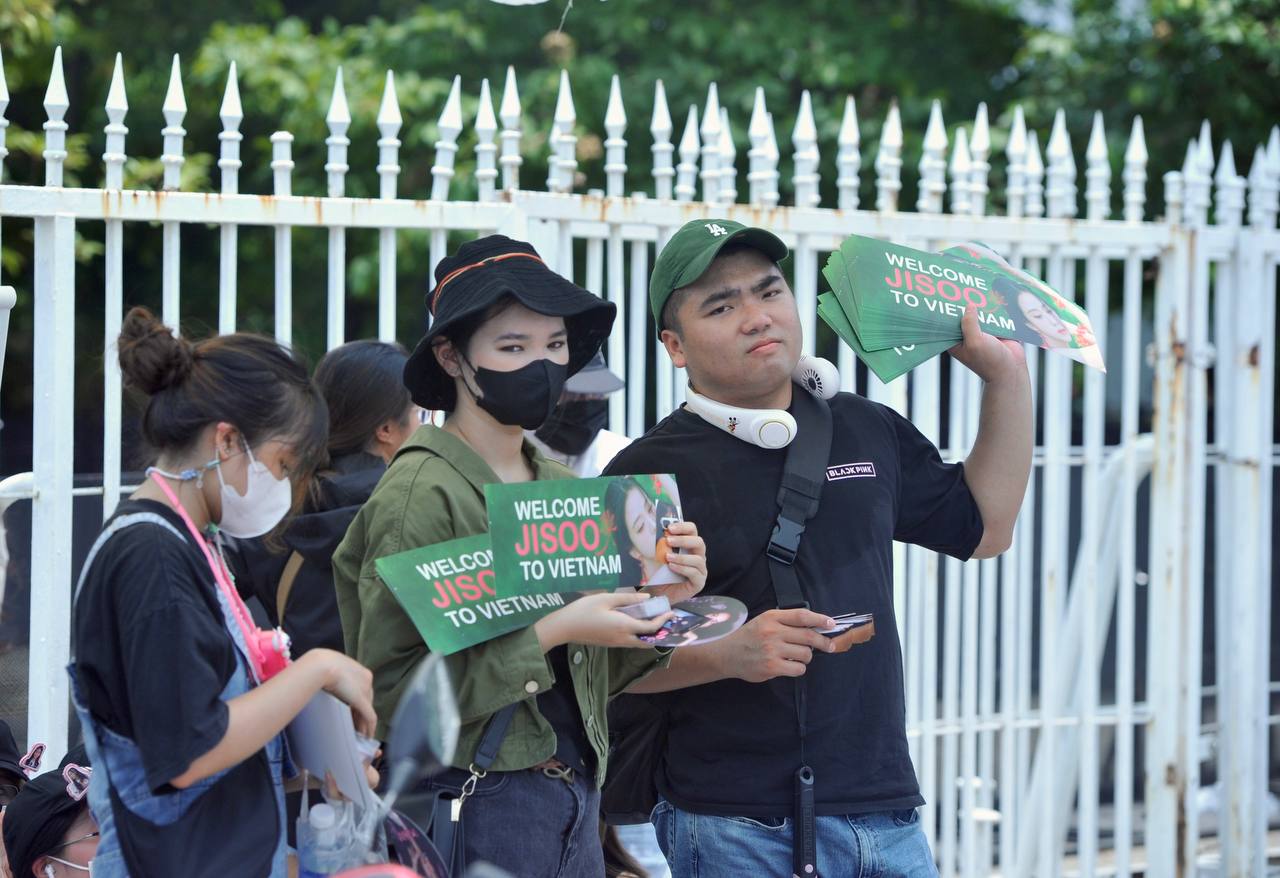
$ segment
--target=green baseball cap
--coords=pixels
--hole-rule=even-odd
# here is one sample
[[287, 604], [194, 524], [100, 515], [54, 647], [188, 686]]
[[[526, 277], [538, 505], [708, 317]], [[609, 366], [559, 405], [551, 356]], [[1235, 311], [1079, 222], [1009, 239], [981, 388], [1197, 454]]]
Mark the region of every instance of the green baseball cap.
[[722, 248], [731, 243], [743, 244], [759, 250], [776, 263], [788, 256], [788, 248], [777, 236], [763, 229], [751, 227], [726, 219], [700, 219], [687, 222], [673, 235], [658, 257], [651, 276], [649, 290], [651, 309], [660, 332], [662, 328], [662, 311], [674, 291], [693, 283], [704, 274]]

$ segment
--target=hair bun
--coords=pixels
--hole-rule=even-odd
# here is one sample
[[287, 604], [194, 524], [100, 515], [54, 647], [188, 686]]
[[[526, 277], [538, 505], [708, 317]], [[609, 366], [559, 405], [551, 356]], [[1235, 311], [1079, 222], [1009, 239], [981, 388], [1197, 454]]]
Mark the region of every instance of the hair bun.
[[194, 365], [193, 347], [189, 342], [174, 336], [170, 328], [161, 322], [146, 308], [134, 307], [125, 315], [117, 344], [120, 367], [128, 384], [151, 396], [182, 383], [190, 374]]

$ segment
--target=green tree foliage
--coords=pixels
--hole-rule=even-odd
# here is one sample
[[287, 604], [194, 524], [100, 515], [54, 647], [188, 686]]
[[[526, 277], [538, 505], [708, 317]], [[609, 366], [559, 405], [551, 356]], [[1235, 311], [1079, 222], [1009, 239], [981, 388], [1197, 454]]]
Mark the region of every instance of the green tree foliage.
[[[517, 70], [524, 113], [522, 182], [540, 190], [546, 178], [547, 141], [561, 68], [570, 73], [578, 117], [579, 189], [603, 186], [603, 121], [611, 74], [619, 73], [628, 115], [627, 191], [652, 191], [649, 125], [655, 79], [665, 83], [678, 141], [690, 103], [700, 107], [713, 80], [730, 117], [739, 150], [740, 189], [746, 190], [747, 126], [756, 86], [764, 88], [780, 141], [783, 203], [789, 202], [792, 128], [802, 89], [810, 89], [819, 128], [823, 204], [835, 204], [836, 135], [846, 94], [857, 99], [862, 135], [862, 204], [874, 204], [874, 158], [890, 102], [901, 105], [905, 134], [902, 205], [913, 205], [920, 145], [932, 99], [940, 99], [949, 125], [969, 124], [980, 100], [991, 107], [996, 156], [1015, 102], [1044, 136], [1056, 108], [1066, 108], [1077, 150], [1082, 152], [1093, 108], [1104, 110], [1117, 171], [1133, 113], [1143, 113], [1152, 154], [1149, 213], [1159, 207], [1159, 172], [1181, 165], [1181, 152], [1204, 116], [1236, 143], [1241, 173], [1280, 109], [1279, 0], [1150, 0], [1145, 5], [1078, 0], [1069, 21], [1049, 27], [1028, 20], [1036, 5], [1012, 0], [793, 0], [783, 3], [760, 0], [577, 0], [566, 16], [563, 0], [515, 8], [478, 0], [215, 0], [161, 5], [151, 0], [8, 0], [0, 6], [0, 48], [10, 93], [6, 182], [42, 184], [43, 98], [54, 44], [62, 45], [70, 99], [66, 185], [101, 186], [105, 98], [116, 51], [123, 53], [129, 102], [126, 186], [159, 189], [163, 99], [173, 54], [179, 54], [187, 102], [183, 188], [217, 192], [218, 111], [230, 61], [236, 61], [244, 108], [241, 192], [270, 193], [270, 134], [283, 129], [294, 134], [294, 193], [324, 193], [325, 117], [336, 68], [342, 64], [351, 113], [348, 195], [377, 194], [376, 116], [386, 69], [394, 69], [402, 114], [399, 192], [406, 198], [429, 193], [437, 120], [454, 74], [462, 76], [464, 120], [452, 197], [474, 197], [474, 120], [480, 80], [488, 77], [497, 103], [508, 64]], [[82, 424], [92, 437], [99, 411], [102, 273], [99, 224], [82, 223], [77, 273]], [[294, 232], [295, 343], [314, 358], [324, 347], [325, 234], [300, 228]], [[217, 229], [185, 226], [182, 247], [183, 322], [192, 333], [216, 325]], [[242, 229], [240, 236], [240, 327], [272, 330], [272, 237], [269, 229]], [[348, 232], [348, 336], [375, 332], [376, 233]], [[126, 233], [126, 303], [160, 304], [160, 230], [133, 223]], [[427, 243], [423, 235], [399, 235], [399, 336], [410, 343], [422, 329]], [[30, 308], [15, 311], [3, 399], [6, 419], [29, 409]], [[3, 226], [2, 275], [22, 293], [31, 289], [31, 224], [8, 219]], [[993, 160], [993, 210], [1001, 208], [1003, 161]], [[88, 443], [77, 468], [92, 470], [96, 440]], [[6, 431], [6, 458], [13, 452], [12, 431]]]

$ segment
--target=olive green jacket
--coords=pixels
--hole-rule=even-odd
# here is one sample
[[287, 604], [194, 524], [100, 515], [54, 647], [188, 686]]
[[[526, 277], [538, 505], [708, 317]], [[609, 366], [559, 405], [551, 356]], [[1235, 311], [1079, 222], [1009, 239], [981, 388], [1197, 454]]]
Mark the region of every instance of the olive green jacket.
[[[428, 649], [419, 632], [375, 570], [375, 559], [416, 548], [488, 531], [483, 485], [500, 479], [466, 443], [447, 431], [429, 425], [419, 428], [397, 454], [333, 555], [333, 570], [346, 651], [373, 672], [379, 738], [385, 740], [391, 718], [405, 686]], [[463, 725], [454, 764], [464, 769], [471, 762], [489, 716], [508, 704], [520, 702], [493, 768], [500, 771], [529, 768], [552, 757], [557, 742], [552, 727], [537, 709], [535, 696], [553, 686], [554, 674], [531, 626], [469, 648], [447, 658], [448, 669], [456, 688]], [[597, 757], [597, 785], [604, 781], [608, 751], [606, 708], [608, 699], [667, 661], [665, 654], [649, 649], [609, 649], [568, 645], [570, 671], [587, 738]], [[524, 450], [537, 480], [573, 477], [572, 471], [545, 458], [526, 440]]]

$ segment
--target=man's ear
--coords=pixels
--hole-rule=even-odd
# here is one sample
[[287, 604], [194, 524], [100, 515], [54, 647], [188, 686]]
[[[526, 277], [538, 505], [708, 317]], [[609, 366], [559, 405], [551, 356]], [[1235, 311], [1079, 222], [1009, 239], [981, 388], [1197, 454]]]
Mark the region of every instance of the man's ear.
[[664, 329], [660, 334], [660, 338], [674, 365], [678, 368], [686, 368], [687, 361], [681, 338], [674, 330]]

